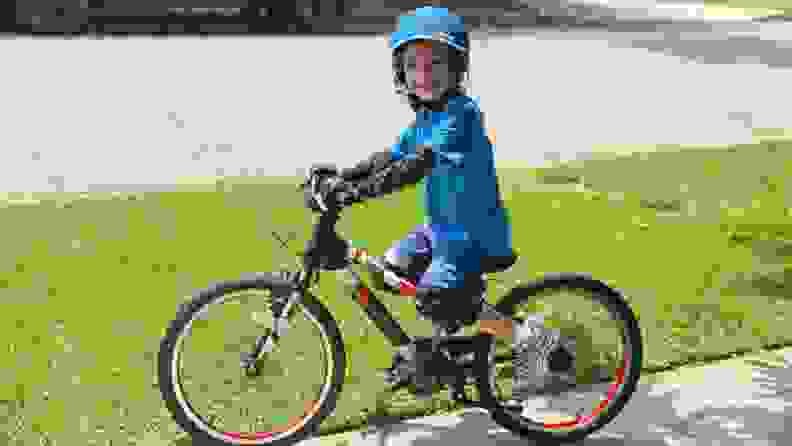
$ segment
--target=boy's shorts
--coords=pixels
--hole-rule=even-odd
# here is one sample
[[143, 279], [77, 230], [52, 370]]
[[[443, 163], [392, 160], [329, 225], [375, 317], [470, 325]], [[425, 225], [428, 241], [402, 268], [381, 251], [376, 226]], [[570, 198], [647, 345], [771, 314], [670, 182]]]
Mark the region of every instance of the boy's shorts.
[[416, 281], [419, 288], [444, 288], [459, 289], [481, 282], [481, 266], [482, 251], [476, 241], [469, 238], [465, 233], [448, 226], [423, 224], [418, 226], [403, 239], [394, 244], [385, 254], [385, 260], [408, 274], [410, 278]]

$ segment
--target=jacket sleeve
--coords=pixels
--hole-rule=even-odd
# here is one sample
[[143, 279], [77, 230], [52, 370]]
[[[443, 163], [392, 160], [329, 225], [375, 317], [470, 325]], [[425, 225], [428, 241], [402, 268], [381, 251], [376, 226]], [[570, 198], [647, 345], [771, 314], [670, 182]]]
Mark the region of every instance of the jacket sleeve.
[[383, 151], [378, 151], [365, 160], [350, 168], [342, 169], [339, 175], [346, 181], [359, 181], [380, 171], [387, 167], [394, 161], [400, 160], [411, 153], [409, 141], [413, 140], [412, 136], [415, 128], [414, 124], [403, 129], [396, 141], [391, 147]]
[[434, 159], [432, 149], [427, 146], [422, 146], [416, 154], [407, 156], [390, 163], [387, 167], [357, 182], [345, 182], [339, 196], [339, 202], [346, 206], [350, 204], [360, 202], [370, 198], [377, 198], [388, 194], [409, 185], [417, 184], [426, 176], [433, 166]]
[[459, 144], [459, 139], [467, 126], [464, 115], [450, 115], [443, 125], [435, 126], [431, 135], [418, 135], [414, 125], [403, 130], [399, 140], [393, 147], [391, 151], [391, 161], [388, 166], [355, 184], [348, 186], [342, 201], [348, 203], [358, 202], [368, 198], [377, 198], [411, 185], [415, 185], [428, 175], [435, 166], [442, 165], [449, 162], [455, 165], [461, 165], [464, 157], [465, 148], [457, 147], [465, 144]]
[[350, 168], [342, 169], [340, 172], [340, 176], [346, 181], [357, 181], [363, 178], [383, 169], [388, 166], [392, 160], [392, 149], [387, 149], [387, 150], [374, 153], [367, 159]]

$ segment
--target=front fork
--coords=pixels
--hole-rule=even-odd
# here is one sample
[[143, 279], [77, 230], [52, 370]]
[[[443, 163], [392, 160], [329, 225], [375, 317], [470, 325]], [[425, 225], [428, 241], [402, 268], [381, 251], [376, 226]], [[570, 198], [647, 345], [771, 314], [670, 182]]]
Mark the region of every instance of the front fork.
[[[293, 313], [292, 309], [299, 300], [300, 296], [300, 290], [295, 288], [288, 297], [275, 296], [272, 304], [273, 318], [273, 329], [265, 329], [265, 334], [258, 336], [251, 351], [242, 353], [241, 362], [241, 366], [249, 377], [253, 377], [260, 376], [260, 371], [261, 360], [274, 349], [275, 345], [280, 338], [286, 335], [290, 327], [289, 322], [289, 318]], [[298, 282], [304, 278], [305, 272], [299, 272]]]

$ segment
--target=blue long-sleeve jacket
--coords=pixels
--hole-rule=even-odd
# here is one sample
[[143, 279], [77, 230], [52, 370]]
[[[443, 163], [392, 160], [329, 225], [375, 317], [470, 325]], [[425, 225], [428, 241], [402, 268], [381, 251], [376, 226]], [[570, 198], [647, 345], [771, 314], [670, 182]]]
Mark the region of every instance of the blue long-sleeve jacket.
[[415, 125], [403, 129], [397, 143], [391, 147], [391, 159], [395, 161], [416, 156], [416, 145], [431, 145], [434, 161], [431, 171], [424, 180], [424, 203], [427, 223], [439, 228], [450, 238], [464, 237], [474, 240], [483, 250], [482, 255], [506, 256], [512, 253], [511, 229], [508, 214], [502, 203], [494, 163], [494, 148], [486, 133], [481, 113], [477, 101], [467, 96], [462, 95], [449, 98], [447, 112], [418, 111]]

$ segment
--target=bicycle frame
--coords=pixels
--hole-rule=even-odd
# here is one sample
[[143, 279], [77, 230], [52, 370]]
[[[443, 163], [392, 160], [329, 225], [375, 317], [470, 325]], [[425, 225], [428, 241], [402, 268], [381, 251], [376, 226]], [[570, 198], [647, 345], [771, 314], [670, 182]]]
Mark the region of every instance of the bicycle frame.
[[[369, 287], [363, 282], [358, 273], [348, 267], [354, 264], [362, 265], [372, 268], [377, 272], [383, 274], [385, 282], [394, 289], [398, 289], [401, 296], [412, 298], [416, 297], [416, 284], [398, 275], [381, 264], [364, 249], [354, 248], [347, 245], [344, 268], [335, 269], [351, 275], [351, 287], [354, 291], [352, 298], [358, 303], [367, 316], [388, 340], [393, 347], [397, 347], [409, 344], [415, 339], [407, 334]], [[297, 288], [283, 309], [282, 314], [289, 314], [289, 309], [302, 293], [310, 286], [311, 278], [318, 274], [320, 267], [316, 250], [311, 251], [310, 246], [319, 246], [330, 236], [337, 236], [334, 231], [334, 224], [338, 217], [338, 213], [327, 212], [322, 214], [315, 226], [312, 240], [308, 243], [309, 249], [304, 256], [301, 273], [294, 280]], [[481, 335], [467, 336], [447, 336], [436, 326], [432, 337], [437, 347], [451, 348], [458, 353], [468, 353], [477, 349]], [[511, 317], [500, 314], [482, 297], [484, 308], [495, 314], [499, 320], [481, 321], [480, 334], [499, 335], [511, 334], [512, 323], [516, 320]], [[280, 328], [276, 324], [276, 332]], [[277, 318], [284, 322], [284, 318]]]

